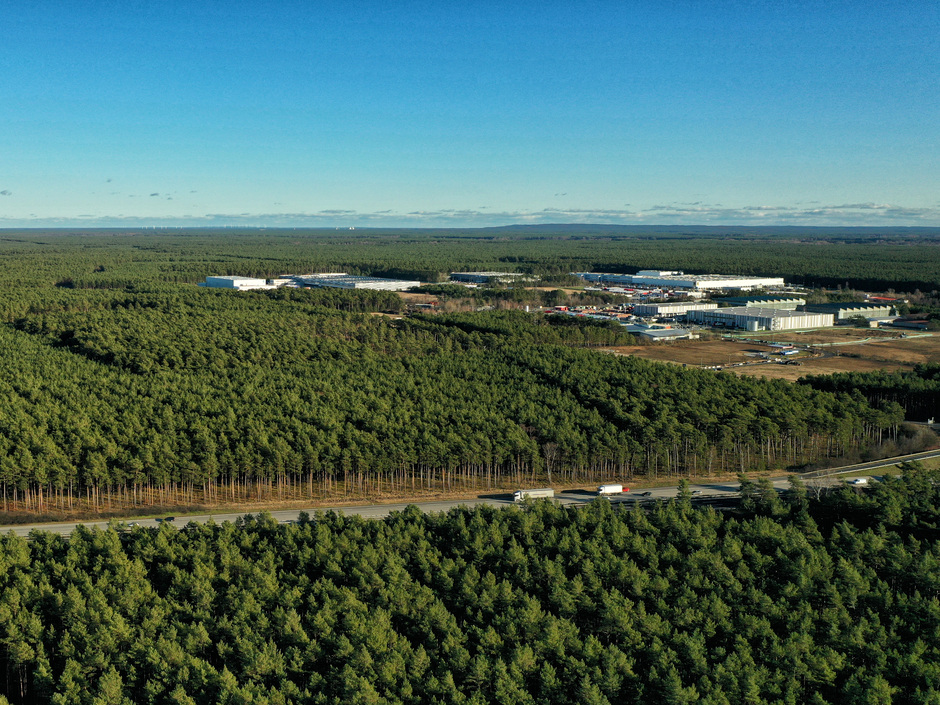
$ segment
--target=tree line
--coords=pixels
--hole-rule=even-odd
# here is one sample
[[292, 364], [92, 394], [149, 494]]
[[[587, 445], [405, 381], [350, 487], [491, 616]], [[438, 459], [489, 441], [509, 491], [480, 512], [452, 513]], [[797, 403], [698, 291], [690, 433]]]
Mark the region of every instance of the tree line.
[[861, 395], [871, 404], [897, 404], [903, 409], [908, 419], [922, 421], [932, 418], [940, 418], [940, 364], [918, 364], [913, 370], [889, 371], [876, 371], [864, 373], [840, 373], [822, 376], [809, 376], [800, 380], [801, 383], [823, 391]]
[[940, 289], [940, 251], [936, 246], [936, 232], [906, 233], [879, 231], [850, 235], [837, 231], [787, 232], [765, 229], [669, 232], [643, 230], [607, 232], [557, 232], [548, 227], [541, 230], [358, 230], [354, 233], [329, 230], [192, 229], [171, 233], [147, 231], [0, 231], [0, 254], [17, 265], [0, 272], [0, 281], [19, 287], [57, 284], [62, 288], [108, 289], [201, 281], [207, 275], [234, 274], [265, 277], [321, 271], [339, 271], [433, 282], [445, 281], [451, 271], [495, 270], [536, 275], [562, 283], [570, 272], [582, 271], [635, 272], [642, 269], [678, 269], [693, 273], [716, 273], [786, 277], [788, 281], [816, 288], [841, 286], [868, 290], [929, 291]]

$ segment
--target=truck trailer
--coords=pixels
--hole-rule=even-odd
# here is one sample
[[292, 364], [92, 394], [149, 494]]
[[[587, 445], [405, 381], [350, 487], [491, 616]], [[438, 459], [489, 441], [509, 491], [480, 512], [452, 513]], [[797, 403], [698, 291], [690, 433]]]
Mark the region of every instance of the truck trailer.
[[629, 492], [629, 488], [625, 488], [620, 484], [606, 484], [598, 487], [597, 491], [598, 495], [607, 495], [620, 494], [624, 492]]
[[554, 490], [551, 488], [542, 488], [540, 489], [529, 489], [516, 491], [513, 495], [513, 502], [520, 502], [527, 498], [554, 498]]

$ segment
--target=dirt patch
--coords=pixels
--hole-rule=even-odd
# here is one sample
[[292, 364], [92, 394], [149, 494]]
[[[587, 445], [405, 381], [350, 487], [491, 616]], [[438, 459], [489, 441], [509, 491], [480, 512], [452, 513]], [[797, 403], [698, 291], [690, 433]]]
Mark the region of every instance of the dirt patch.
[[[900, 338], [896, 331], [869, 331], [857, 329], [834, 329], [799, 333], [758, 333], [759, 339], [686, 341], [640, 346], [621, 347], [608, 349], [612, 353], [695, 367], [720, 368], [742, 375], [795, 380], [807, 375], [821, 375], [842, 372], [868, 372], [882, 370], [910, 369], [913, 365], [933, 362], [940, 363], [940, 336], [929, 336]], [[771, 360], [781, 360], [779, 349], [771, 346], [769, 342], [819, 346], [788, 358], [789, 364], [762, 361], [761, 353], [767, 354]]]
[[801, 360], [799, 365], [791, 365], [773, 364], [736, 368], [732, 368], [733, 372], [745, 376], [754, 376], [795, 381], [801, 377], [812, 375], [824, 375], [842, 372], [871, 372], [881, 370], [910, 369], [906, 365], [892, 364], [865, 359], [842, 357], [830, 357], [828, 358], [814, 358]]
[[770, 354], [776, 349], [768, 345], [720, 340], [710, 340], [708, 341], [680, 341], [642, 346], [626, 346], [607, 349], [615, 354], [632, 355], [646, 359], [695, 366], [704, 366], [731, 365], [758, 360], [761, 353]]
[[[940, 362], [940, 337], [931, 336], [881, 342], [873, 342], [864, 346], [863, 353], [871, 359], [913, 364], [935, 363]], [[857, 352], [853, 348], [843, 352]]]
[[899, 338], [901, 334], [896, 331], [873, 329], [862, 329], [851, 327], [836, 327], [834, 328], [803, 331], [758, 332], [753, 334], [754, 338], [759, 340], [777, 343], [790, 343], [798, 345], [823, 344], [838, 344], [881, 339], [887, 340]]

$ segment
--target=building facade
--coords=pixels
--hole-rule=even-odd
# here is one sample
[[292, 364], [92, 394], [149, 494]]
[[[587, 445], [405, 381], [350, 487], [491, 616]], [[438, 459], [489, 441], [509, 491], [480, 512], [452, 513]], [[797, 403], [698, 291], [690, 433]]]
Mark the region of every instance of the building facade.
[[704, 325], [720, 326], [751, 331], [771, 331], [826, 327], [834, 326], [833, 314], [746, 307], [733, 307], [699, 311], [692, 310], [687, 313], [687, 320]]
[[668, 303], [640, 304], [635, 305], [633, 311], [634, 315], [639, 316], [675, 316], [682, 315], [691, 310], [710, 310], [719, 307], [714, 303], [682, 302], [670, 302]]

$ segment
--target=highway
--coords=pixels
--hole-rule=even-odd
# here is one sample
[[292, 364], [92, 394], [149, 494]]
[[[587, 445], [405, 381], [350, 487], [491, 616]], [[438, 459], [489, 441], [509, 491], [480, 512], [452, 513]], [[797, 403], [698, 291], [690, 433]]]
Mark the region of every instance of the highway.
[[[457, 506], [473, 507], [484, 505], [503, 507], [513, 505], [510, 491], [503, 495], [493, 495], [472, 499], [344, 506], [322, 506], [305, 509], [279, 510], [268, 512], [279, 523], [297, 520], [301, 512], [331, 511], [373, 519], [385, 518], [392, 512], [401, 511], [413, 504], [425, 512], [445, 512]], [[131, 529], [136, 526], [156, 528], [164, 518], [137, 519], [29, 524], [0, 527], [0, 533], [12, 533], [19, 536], [27, 536], [33, 530], [46, 531], [68, 536], [80, 523], [88, 528], [107, 528], [111, 523]], [[924, 460], [940, 456], [940, 449], [802, 474], [803, 480], [816, 480], [833, 481], [836, 475], [861, 473], [909, 461]], [[678, 492], [678, 485], [628, 492], [608, 498], [616, 504], [650, 502], [674, 498]], [[738, 481], [728, 482], [693, 484], [689, 488], [694, 492], [693, 501], [736, 497], [739, 486]], [[218, 523], [232, 522], [249, 514], [249, 512], [194, 515], [175, 518], [171, 524], [180, 529], [189, 522], [204, 523], [211, 521]], [[597, 497], [596, 493], [585, 490], [570, 490], [557, 493], [555, 498], [562, 506], [575, 507], [588, 503]], [[780, 491], [790, 486], [786, 477], [772, 478], [773, 486]]]
[[[425, 512], [445, 512], [457, 506], [473, 507], [484, 505], [503, 507], [513, 505], [511, 492], [504, 495], [493, 495], [483, 498], [440, 501], [327, 507], [323, 506], [306, 509], [279, 510], [268, 512], [276, 521], [283, 523], [297, 520], [301, 512], [312, 514], [318, 511], [330, 511], [372, 519], [386, 518], [392, 512], [401, 511], [413, 504]], [[46, 531], [68, 536], [80, 523], [86, 527], [105, 529], [112, 524], [132, 529], [136, 526], [156, 528], [166, 519], [157, 518], [98, 521], [62, 522], [43, 524], [15, 525], [0, 528], [2, 532], [25, 536], [34, 530]], [[677, 496], [678, 486], [670, 486], [624, 493], [607, 498], [616, 503], [651, 502], [660, 499], [667, 500]], [[692, 499], [731, 497], [736, 495], [739, 486], [738, 482], [691, 485], [690, 489], [699, 492]], [[218, 523], [228, 521], [233, 522], [249, 514], [248, 512], [194, 515], [174, 518], [172, 525], [180, 529], [189, 522], [204, 523], [211, 521]], [[585, 490], [573, 490], [556, 493], [556, 501], [563, 506], [575, 507], [586, 504], [597, 497], [596, 493]], [[788, 488], [788, 481], [784, 478], [774, 479], [774, 486], [779, 489]], [[641, 492], [650, 492], [645, 497]]]

